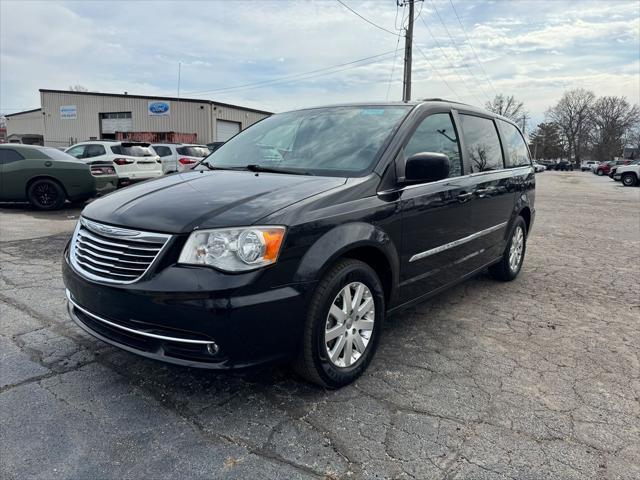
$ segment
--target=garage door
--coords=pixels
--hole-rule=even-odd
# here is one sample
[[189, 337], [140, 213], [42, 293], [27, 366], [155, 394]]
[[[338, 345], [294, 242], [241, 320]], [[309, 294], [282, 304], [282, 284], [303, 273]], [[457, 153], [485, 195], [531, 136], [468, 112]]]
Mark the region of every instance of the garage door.
[[240, 132], [240, 123], [222, 120], [217, 120], [216, 124], [217, 132], [216, 137], [216, 141], [224, 142]]
[[116, 132], [129, 132], [133, 130], [132, 117], [131, 112], [119, 112], [115, 113], [100, 113], [101, 121], [101, 134], [113, 134]]

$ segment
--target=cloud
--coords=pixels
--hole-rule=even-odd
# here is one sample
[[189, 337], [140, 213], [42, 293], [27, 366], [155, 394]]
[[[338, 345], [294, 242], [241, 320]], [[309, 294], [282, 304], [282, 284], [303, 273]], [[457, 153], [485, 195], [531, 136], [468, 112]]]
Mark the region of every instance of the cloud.
[[[390, 84], [390, 99], [401, 98], [403, 41], [364, 22], [336, 2], [322, 1], [166, 2], [43, 2], [2, 0], [0, 8], [0, 110], [7, 112], [39, 106], [38, 88], [63, 88], [79, 84], [96, 91], [164, 95], [177, 94], [178, 62], [181, 62], [181, 95], [211, 99], [278, 111], [317, 104], [385, 99]], [[448, 0], [435, 0], [443, 25], [429, 2], [418, 7], [433, 36], [420, 21], [416, 22], [414, 60], [414, 98], [445, 97], [482, 105], [496, 91], [519, 96], [539, 120], [546, 108], [559, 99], [564, 89], [584, 85], [600, 94], [623, 94], [634, 102], [639, 102], [638, 25], [640, 14], [637, 2], [522, 1], [506, 3], [502, 2], [453, 2], [476, 53], [471, 49]], [[402, 16], [393, 2], [349, 0], [349, 5], [377, 24], [394, 31]], [[268, 81], [395, 50], [399, 47], [395, 65], [393, 54], [351, 66], [277, 82]], [[226, 89], [253, 82], [266, 82], [257, 88]], [[226, 90], [208, 93], [191, 93], [222, 89]]]

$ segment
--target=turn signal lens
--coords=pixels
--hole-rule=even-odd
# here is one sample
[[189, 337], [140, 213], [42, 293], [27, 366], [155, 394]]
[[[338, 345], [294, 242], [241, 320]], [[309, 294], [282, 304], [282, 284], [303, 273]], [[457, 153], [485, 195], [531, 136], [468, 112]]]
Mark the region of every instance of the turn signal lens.
[[274, 261], [277, 259], [284, 236], [284, 229], [278, 230], [263, 231], [263, 235], [265, 243], [265, 247], [264, 260], [270, 260]]
[[209, 265], [224, 271], [235, 272], [245, 271], [272, 264], [276, 262], [283, 243], [286, 229], [280, 226], [260, 226], [223, 229], [217, 229], [196, 231], [192, 233], [184, 246], [179, 258], [179, 264]]

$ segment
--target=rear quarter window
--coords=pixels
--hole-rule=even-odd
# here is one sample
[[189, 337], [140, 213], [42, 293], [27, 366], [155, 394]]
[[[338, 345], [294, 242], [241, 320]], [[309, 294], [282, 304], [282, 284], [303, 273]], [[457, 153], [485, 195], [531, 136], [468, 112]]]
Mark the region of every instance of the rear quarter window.
[[170, 148], [166, 146], [152, 146], [152, 147], [159, 156], [163, 157], [170, 156], [172, 153]]
[[20, 153], [15, 150], [11, 149], [0, 149], [0, 163], [6, 164], [12, 162], [17, 161], [25, 159]]
[[527, 166], [531, 164], [529, 152], [523, 137], [518, 128], [511, 124], [502, 120], [498, 120], [498, 124], [500, 128], [506, 155], [505, 162], [507, 168], [514, 167]]
[[477, 116], [464, 114], [460, 114], [462, 135], [464, 139], [467, 159], [470, 165], [471, 173], [503, 169], [504, 165], [500, 140], [496, 127], [493, 120]]

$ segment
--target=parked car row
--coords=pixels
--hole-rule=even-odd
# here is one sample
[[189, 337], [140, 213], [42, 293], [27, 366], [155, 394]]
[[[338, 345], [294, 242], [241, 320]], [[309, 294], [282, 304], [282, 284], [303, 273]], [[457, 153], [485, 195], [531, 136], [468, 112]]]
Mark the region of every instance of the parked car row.
[[205, 145], [189, 144], [153, 144], [138, 142], [101, 140], [78, 143], [63, 150], [35, 145], [11, 144], [0, 145], [0, 201], [28, 201], [37, 209], [52, 210], [61, 208], [66, 201], [82, 201], [98, 195], [102, 195], [129, 184], [191, 169], [201, 160], [221, 145], [219, 141], [211, 148]]
[[67, 199], [72, 202], [86, 200], [98, 194], [107, 193], [117, 188], [118, 176], [112, 163], [104, 161], [92, 161], [85, 159], [77, 159], [55, 148], [12, 143], [0, 145], [0, 201], [29, 201], [34, 207], [44, 210], [53, 210], [61, 208]]
[[622, 182], [624, 186], [633, 186], [640, 185], [640, 160], [622, 159], [602, 162], [590, 162], [590, 170], [595, 174], [599, 176], [607, 175], [613, 180]]
[[622, 165], [627, 165], [633, 161], [629, 159], [619, 159], [608, 161], [598, 162], [594, 165], [592, 164], [589, 169], [594, 173], [599, 176], [609, 175], [612, 169]]
[[[574, 167], [572, 163], [567, 160], [562, 159], [558, 161], [554, 160], [539, 160], [533, 163], [536, 169], [536, 172], [541, 171], [573, 171]], [[539, 171], [537, 166], [544, 167]]]
[[172, 143], [153, 143], [101, 140], [99, 141], [87, 141], [70, 147], [64, 151], [77, 158], [89, 158], [113, 162], [119, 179], [118, 186], [124, 186], [139, 181], [158, 177], [169, 173], [182, 172], [190, 169], [203, 158], [210, 154], [213, 150], [204, 145]]

